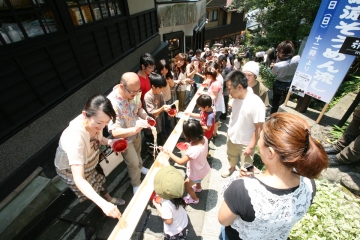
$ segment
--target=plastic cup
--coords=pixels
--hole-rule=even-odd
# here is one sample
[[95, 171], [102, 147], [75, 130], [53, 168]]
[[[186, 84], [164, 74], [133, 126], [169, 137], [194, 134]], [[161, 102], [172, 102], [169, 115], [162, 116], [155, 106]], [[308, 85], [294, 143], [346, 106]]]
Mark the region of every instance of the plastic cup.
[[117, 141], [113, 144], [113, 146], [112, 147], [115, 152], [121, 152], [125, 150], [127, 148], [128, 144], [126, 140], [121, 139]]
[[168, 115], [172, 117], [176, 116], [177, 111], [175, 110], [177, 109], [170, 109], [168, 112], [167, 111]]
[[148, 124], [151, 126], [155, 126], [156, 125], [156, 121], [152, 119], [147, 119]]

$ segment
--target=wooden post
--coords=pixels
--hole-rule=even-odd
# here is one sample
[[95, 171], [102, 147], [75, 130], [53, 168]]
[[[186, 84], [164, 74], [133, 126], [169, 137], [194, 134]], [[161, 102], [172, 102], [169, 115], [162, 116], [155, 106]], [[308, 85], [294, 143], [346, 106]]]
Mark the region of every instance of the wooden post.
[[292, 92], [288, 91], [286, 98], [283, 104], [285, 106], [286, 106], [291, 94], [291, 93]]
[[327, 103], [326, 103], [322, 110], [315, 123], [318, 124], [323, 116], [329, 104]]
[[[129, 203], [117, 225], [116, 225], [108, 239], [111, 240], [126, 240], [130, 239], [149, 201], [150, 197], [154, 190], [153, 182], [156, 174], [162, 167], [169, 165], [169, 157], [163, 153], [158, 154], [158, 155], [146, 176], [142, 182], [138, 190]], [[183, 122], [187, 120], [189, 116], [184, 114], [178, 122], [171, 134], [164, 145], [164, 147], [172, 152], [178, 140], [182, 133], [182, 128]], [[189, 104], [186, 111], [192, 111], [196, 105], [196, 101], [199, 96], [198, 92], [204, 91], [202, 85], [198, 90]]]

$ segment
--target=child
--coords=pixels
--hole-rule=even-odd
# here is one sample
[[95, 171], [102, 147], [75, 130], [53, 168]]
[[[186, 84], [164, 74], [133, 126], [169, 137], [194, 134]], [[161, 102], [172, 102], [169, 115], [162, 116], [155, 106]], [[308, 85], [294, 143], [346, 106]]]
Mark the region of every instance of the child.
[[[163, 145], [163, 138], [161, 133], [162, 129], [162, 118], [163, 120], [162, 114], [163, 110], [167, 111], [171, 108], [169, 106], [164, 104], [164, 100], [163, 98], [162, 91], [167, 84], [166, 80], [162, 76], [158, 74], [153, 72], [149, 76], [151, 88], [144, 96], [144, 105], [145, 109], [149, 116], [153, 117], [156, 122], [155, 126], [157, 131], [157, 141], [158, 145]], [[151, 129], [144, 129], [146, 138], [148, 143], [154, 143], [154, 138]]]
[[200, 110], [200, 114], [196, 113], [189, 113], [190, 117], [196, 118], [200, 118], [200, 123], [204, 131], [204, 136], [209, 140], [210, 140], [213, 134], [215, 125], [215, 115], [213, 111], [212, 104], [212, 98], [207, 94], [201, 94], [203, 95], [199, 96], [196, 102]]
[[186, 212], [184, 208], [186, 204], [182, 197], [184, 190], [183, 178], [180, 172], [175, 167], [171, 166], [166, 166], [159, 170], [156, 174], [154, 178], [154, 190], [156, 194], [162, 198], [161, 203], [158, 203], [154, 198], [153, 203], [158, 211], [164, 222], [164, 239], [173, 239], [178, 240], [186, 238], [187, 234], [188, 217]]
[[207, 138], [203, 134], [203, 129], [198, 121], [194, 119], [189, 119], [183, 123], [183, 133], [187, 142], [188, 148], [182, 158], [177, 157], [173, 153], [169, 152], [165, 149], [159, 148], [171, 157], [175, 162], [179, 164], [183, 164], [187, 163], [187, 178], [185, 181], [185, 188], [188, 194], [184, 199], [187, 204], [196, 204], [199, 202], [199, 198], [197, 197], [195, 192], [202, 192], [201, 182], [210, 170], [210, 167], [207, 161], [208, 146], [208, 142]]

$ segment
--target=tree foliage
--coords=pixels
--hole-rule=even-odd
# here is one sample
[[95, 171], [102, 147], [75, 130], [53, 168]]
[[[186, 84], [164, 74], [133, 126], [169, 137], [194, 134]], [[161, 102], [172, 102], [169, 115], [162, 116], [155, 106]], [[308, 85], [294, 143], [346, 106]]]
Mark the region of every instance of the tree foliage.
[[268, 47], [275, 46], [283, 40], [291, 40], [297, 48], [299, 47], [303, 38], [309, 35], [312, 25], [314, 21], [321, 2], [321, 0], [301, 0], [303, 1], [295, 0], [234, 0], [229, 7], [230, 10], [236, 10], [239, 12], [246, 10], [250, 11], [256, 9], [260, 9], [260, 11], [256, 18], [257, 22], [261, 23], [261, 27], [257, 30], [262, 32], [259, 34], [254, 33], [253, 42], [254, 45], [262, 45], [266, 42]]

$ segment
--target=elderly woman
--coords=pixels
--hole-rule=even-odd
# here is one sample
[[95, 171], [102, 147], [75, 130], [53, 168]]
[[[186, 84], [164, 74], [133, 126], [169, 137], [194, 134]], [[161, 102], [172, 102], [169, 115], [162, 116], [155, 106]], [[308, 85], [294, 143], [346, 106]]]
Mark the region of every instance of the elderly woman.
[[[317, 176], [322, 170], [328, 166], [328, 158], [321, 144], [311, 137], [309, 125], [301, 117], [288, 113], [275, 113], [270, 116], [269, 120], [264, 123], [258, 144], [261, 158], [266, 167], [266, 171], [253, 177], [245, 177], [232, 181], [224, 193], [224, 200], [218, 212], [218, 220], [224, 226], [219, 239], [287, 239], [290, 231], [296, 222], [300, 220], [308, 210], [315, 195], [315, 184], [313, 178]], [[240, 176], [250, 175], [245, 168], [241, 168]]]
[[109, 99], [102, 95], [95, 95], [88, 100], [81, 114], [71, 121], [69, 125], [63, 132], [60, 138], [59, 145], [56, 152], [55, 161], [55, 165], [57, 173], [77, 196], [80, 202], [89, 199], [101, 208], [106, 215], [118, 219], [121, 215], [116, 205], [121, 205], [125, 203], [124, 200], [111, 197], [105, 186], [105, 177], [98, 165], [100, 152], [99, 145], [112, 145], [115, 140], [111, 140], [103, 137], [102, 133], [103, 129], [111, 120], [115, 121], [116, 115], [111, 103]]

